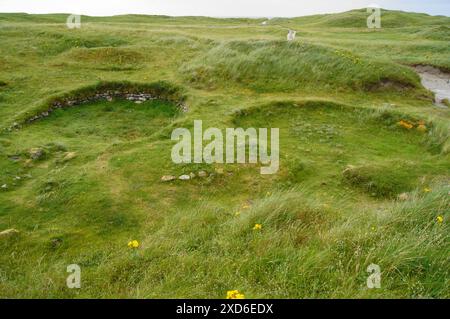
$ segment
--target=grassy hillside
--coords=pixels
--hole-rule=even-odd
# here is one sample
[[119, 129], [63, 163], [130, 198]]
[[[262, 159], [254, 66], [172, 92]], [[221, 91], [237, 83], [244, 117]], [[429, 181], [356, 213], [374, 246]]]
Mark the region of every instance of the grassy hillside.
[[[286, 22], [296, 24], [300, 26], [304, 25], [311, 26], [329, 27], [358, 28], [365, 28], [368, 15], [367, 13], [367, 9], [360, 9], [336, 14], [326, 14], [301, 17], [290, 19], [277, 19], [274, 21]], [[415, 13], [399, 11], [394, 11], [381, 9], [382, 21], [382, 27], [387, 28], [398, 28], [424, 26], [433, 26], [438, 25], [447, 26], [449, 22], [449, 17], [443, 16], [432, 16], [422, 13]]]
[[[449, 298], [450, 110], [433, 106], [432, 93], [426, 90], [411, 65], [424, 64], [450, 71], [449, 18], [383, 10], [382, 30], [368, 30], [365, 26], [367, 15], [363, 9], [339, 14], [270, 20], [266, 26], [260, 23], [266, 19], [227, 19], [151, 16], [82, 17], [82, 29], [68, 29], [65, 25], [67, 14], [36, 15], [0, 13], [0, 298], [224, 298], [229, 290], [237, 289], [249, 298]], [[174, 164], [171, 159], [171, 130], [182, 127], [192, 130], [194, 120], [201, 120], [206, 127], [275, 127], [280, 129], [280, 171], [273, 175], [260, 175], [260, 164]], [[82, 270], [82, 289], [66, 288], [67, 265], [78, 264]], [[367, 289], [368, 265], [379, 264], [382, 274], [381, 289]], [[195, 173], [190, 181], [161, 182], [161, 176]], [[126, 99], [127, 94], [150, 94], [155, 99], [132, 101]], [[286, 43], [287, 26], [299, 31], [296, 42]], [[136, 250], [127, 246], [132, 239], [140, 243]]]
[[417, 75], [407, 68], [393, 63], [388, 63], [361, 57], [348, 51], [340, 50], [335, 50], [329, 47], [303, 43], [292, 43], [277, 41], [245, 41], [220, 43], [205, 54], [191, 61], [181, 69], [181, 73], [186, 76], [189, 82], [203, 86], [220, 85], [229, 85], [231, 81], [258, 91], [285, 91], [323, 88], [325, 90], [343, 90], [347, 89], [362, 90], [392, 89], [398, 91], [417, 88], [421, 85]]

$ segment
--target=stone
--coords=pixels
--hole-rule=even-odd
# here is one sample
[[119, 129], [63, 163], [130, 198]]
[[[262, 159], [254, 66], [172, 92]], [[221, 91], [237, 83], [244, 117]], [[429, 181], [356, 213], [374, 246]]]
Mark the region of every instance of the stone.
[[176, 179], [176, 177], [171, 175], [166, 175], [161, 177], [161, 181], [166, 182], [172, 181]]
[[68, 152], [66, 153], [65, 154], [65, 155], [63, 159], [64, 162], [69, 161], [75, 158], [78, 155], [74, 152]]
[[10, 156], [9, 159], [12, 161], [19, 161], [21, 159], [19, 155], [12, 155], [14, 156]]
[[342, 173], [345, 174], [352, 171], [356, 168], [354, 165], [347, 165], [345, 169], [344, 169]]
[[189, 111], [187, 110], [189, 110], [187, 105], [184, 103], [179, 103], [178, 106], [181, 111], [185, 113]]
[[137, 100], [133, 103], [138, 104], [142, 104], [143, 102], [139, 100]]
[[403, 193], [399, 195], [398, 198], [399, 200], [403, 201], [407, 201], [409, 199], [409, 195], [407, 193]]
[[44, 155], [44, 150], [40, 148], [33, 148], [31, 149], [30, 149], [29, 153], [32, 160], [36, 160], [41, 159]]
[[224, 174], [224, 172], [223, 168], [215, 168], [216, 173], [220, 175]]
[[181, 175], [180, 177], [179, 175], [179, 180], [189, 180], [192, 178], [188, 175]]
[[205, 171], [199, 171], [198, 174], [199, 177], [207, 177], [208, 175], [209, 174]]
[[287, 39], [289, 41], [294, 41], [296, 37], [296, 34], [297, 32], [293, 30], [289, 30], [288, 32]]
[[19, 232], [18, 230], [11, 228], [13, 229], [8, 229], [1, 232], [0, 233], [0, 238], [4, 238], [12, 236], [18, 234]]
[[8, 188], [7, 184], [4, 184], [0, 187], [3, 189], [7, 189]]
[[56, 248], [60, 246], [63, 242], [64, 241], [60, 238], [54, 238], [50, 240], [50, 243], [52, 248]]

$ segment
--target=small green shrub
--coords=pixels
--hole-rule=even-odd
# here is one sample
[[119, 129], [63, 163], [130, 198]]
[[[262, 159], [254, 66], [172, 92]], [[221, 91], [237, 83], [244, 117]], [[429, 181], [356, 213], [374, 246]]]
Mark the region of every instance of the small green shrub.
[[377, 164], [360, 166], [359, 167], [351, 166], [347, 167], [343, 172], [343, 176], [344, 182], [364, 191], [375, 197], [383, 197], [392, 198], [400, 193], [413, 189], [415, 184], [415, 176], [411, 176], [410, 173], [411, 169], [408, 169], [408, 163], [389, 163], [381, 165]]

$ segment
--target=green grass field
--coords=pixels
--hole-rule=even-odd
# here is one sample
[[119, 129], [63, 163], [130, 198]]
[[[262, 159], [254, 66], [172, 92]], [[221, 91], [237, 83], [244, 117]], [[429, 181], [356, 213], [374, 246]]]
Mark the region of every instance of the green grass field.
[[[82, 29], [67, 29], [65, 15], [0, 14], [0, 291], [0, 298], [224, 298], [229, 290], [238, 290], [248, 298], [450, 298], [450, 109], [433, 106], [433, 94], [424, 88], [411, 65], [430, 65], [450, 72], [450, 17], [383, 10], [382, 30], [368, 30], [365, 9], [337, 14], [270, 20], [267, 25], [260, 25], [266, 19], [225, 19], [151, 16], [81, 17]], [[261, 175], [257, 164], [174, 164], [171, 159], [171, 130], [180, 127], [192, 128], [194, 120], [203, 120], [204, 127], [280, 128], [280, 171], [275, 175]], [[31, 123], [26, 120], [49, 109], [55, 101], [84, 98], [95, 91], [117, 90], [157, 92], [159, 99], [138, 103], [118, 98], [111, 101], [100, 100], [57, 110]], [[66, 266], [78, 263], [82, 272], [81, 289], [68, 289]], [[370, 263], [381, 266], [381, 289], [369, 289], [366, 285]], [[208, 176], [185, 181], [161, 182], [161, 176], [208, 172]], [[296, 42], [286, 42], [286, 27], [298, 30]], [[188, 111], [180, 113], [177, 102], [187, 103]], [[134, 239], [140, 243], [136, 250], [127, 246]], [[401, 121], [412, 124], [411, 129], [397, 124]], [[10, 229], [18, 231], [6, 235], [1, 232]]]

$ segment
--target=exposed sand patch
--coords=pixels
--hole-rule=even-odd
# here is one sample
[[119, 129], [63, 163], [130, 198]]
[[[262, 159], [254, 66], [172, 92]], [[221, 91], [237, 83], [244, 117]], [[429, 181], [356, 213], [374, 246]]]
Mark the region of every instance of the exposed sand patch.
[[447, 107], [442, 101], [447, 98], [450, 102], [450, 74], [445, 73], [438, 69], [431, 66], [416, 66], [415, 68], [416, 72], [420, 75], [421, 79], [422, 85], [429, 90], [435, 93], [435, 104], [441, 107]]

